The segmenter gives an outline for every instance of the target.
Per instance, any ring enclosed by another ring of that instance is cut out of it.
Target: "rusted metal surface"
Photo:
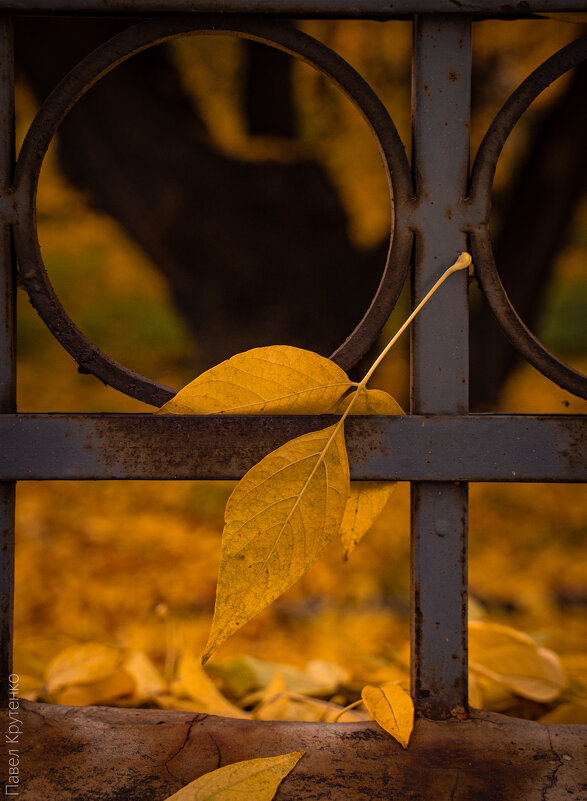
[[[266,454],[295,436],[333,424],[335,416],[160,416],[125,414],[21,414],[0,416],[0,479],[237,479]],[[549,481],[569,482],[587,480],[587,421],[581,416],[470,415],[466,416],[406,416],[390,417],[349,417],[344,425],[353,480],[407,480],[433,482],[476,481],[536,482]]]
[[[513,0],[509,3],[502,0],[392,0],[290,0],[0,0],[0,9],[29,13],[34,12],[72,11],[79,13],[106,14],[110,15],[118,13],[151,14],[196,12],[215,13],[266,14],[294,17],[326,17],[391,19],[395,17],[411,16],[415,13],[454,14],[470,13],[475,15],[516,17],[525,16],[532,12],[557,11],[585,11],[584,0]]]
[[[55,293],[44,267],[36,229],[35,205],[39,174],[47,148],[66,114],[94,83],[120,63],[145,48],[174,38],[195,33],[210,35],[228,33],[277,46],[302,59],[331,78],[363,114],[377,140],[387,173],[391,198],[405,207],[412,195],[411,177],[402,142],[384,106],[361,77],[339,56],[313,38],[290,26],[267,20],[246,20],[197,17],[151,20],[126,30],[97,49],[72,70],[46,100],[29,130],[17,161],[14,198],[18,212],[14,232],[21,278],[31,301],[47,326],[84,371],[95,375],[106,383],[135,398],[159,406],[174,395],[174,391],[131,371],[109,358],[87,339],[68,316]],[[408,269],[412,237],[411,230],[395,225],[392,219],[392,236],[387,260],[377,292],[363,319],[332,357],[344,368],[352,366],[370,347],[389,315],[401,291]]]
[[[16,412],[16,390],[15,347],[16,343],[15,272],[10,229],[2,209],[0,209],[0,413]],[[8,677],[11,673],[14,578],[14,518],[15,484],[11,481],[0,482],[0,704],[6,703],[8,689]],[[0,197],[4,198],[11,184],[14,154],[13,64],[12,33],[11,20],[7,14],[0,14],[0,111],[3,123],[0,127]]]
[[[564,48],[547,60],[530,75],[509,98],[495,118],[483,140],[478,152],[472,173],[470,196],[471,207],[483,208],[483,223],[471,227],[471,243],[476,272],[480,285],[499,323],[511,342],[524,358],[545,375],[564,389],[583,398],[587,398],[587,377],[566,365],[544,347],[525,325],[512,305],[502,284],[493,253],[489,229],[489,216],[491,205],[491,191],[498,160],[507,139],[517,122],[535,98],[555,80],[587,57],[587,36],[584,36]]]
[[[415,22],[412,89],[413,105],[413,165],[416,193],[420,203],[416,235],[413,299],[414,306],[446,268],[467,246],[466,235],[452,210],[467,193],[469,162],[471,54],[471,20],[465,14],[456,18],[438,15],[419,18]],[[467,708],[467,485],[418,483],[412,485],[411,655],[412,693],[417,711],[428,717],[446,718]],[[452,276],[414,322],[412,329],[412,414],[462,415],[468,413],[468,293],[466,272]]]

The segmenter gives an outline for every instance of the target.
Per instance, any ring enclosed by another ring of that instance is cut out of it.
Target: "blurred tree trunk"
[[[545,112],[535,129],[524,159],[513,179],[511,187],[499,212],[501,219],[495,246],[495,257],[503,284],[517,312],[530,329],[534,330],[556,256],[565,243],[577,207],[587,185],[587,62],[582,62],[575,71],[569,86]],[[490,407],[495,405],[500,388],[516,363],[517,355],[498,326],[488,305],[482,304],[472,320],[471,353],[471,402],[473,407]]]
[[[344,340],[361,318],[377,286],[385,258],[386,244],[365,252],[355,248],[349,238],[345,210],[325,171],[316,162],[248,162],[226,156],[213,144],[165,45],[143,52],[104,77],[78,105],[62,125],[59,146],[60,163],[69,180],[88,192],[93,204],[118,220],[168,279],[174,301],[193,334],[205,367],[241,350],[261,344],[289,343],[328,354]],[[530,327],[534,321],[556,253],[563,241],[587,172],[586,121],[584,97],[586,69],[581,68],[566,93],[543,119],[510,194],[495,252],[505,285],[517,309]],[[108,21],[18,19],[16,31],[17,64],[37,97],[41,100],[75,62],[126,24]],[[291,83],[291,60],[278,50],[246,42],[244,103],[250,133],[293,138],[296,128]],[[477,407],[491,406],[516,357],[487,309],[481,308],[472,323],[472,402]]]
[[[328,355],[341,343],[360,320],[378,284],[385,261],[385,247],[375,256],[355,249],[348,236],[346,215],[337,193],[322,167],[313,161],[243,161],[226,155],[213,144],[165,45],[145,51],[121,65],[92,88],[61,125],[59,141],[59,160],[66,177],[76,186],[88,191],[91,203],[118,220],[167,278],[176,304],[193,335],[206,367],[236,352],[256,345],[285,343],[311,348]],[[48,94],[65,72],[94,47],[124,27],[116,21],[18,19],[16,31],[17,65],[39,100]],[[295,131],[289,57],[279,51],[256,44],[248,49],[249,87],[260,77],[266,95],[256,98],[249,88],[245,94],[251,132],[291,137]],[[282,116],[278,123],[272,118],[272,108]]]

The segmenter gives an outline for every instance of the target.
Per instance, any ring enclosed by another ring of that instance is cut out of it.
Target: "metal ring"
[[[395,127],[384,106],[362,77],[343,59],[320,42],[294,28],[277,22],[237,18],[197,16],[141,22],[115,36],[88,55],[62,80],[47,98],[29,129],[17,162],[15,177],[15,195],[18,218],[15,224],[15,246],[20,265],[20,276],[34,307],[53,334],[78,363],[82,371],[91,373],[123,393],[149,404],[160,406],[175,394],[174,390],[129,370],[102,353],[77,327],[64,310],[50,282],[43,263],[37,234],[35,202],[40,171],[47,149],[61,122],[76,103],[97,81],[125,60],[145,49],[172,39],[193,34],[228,34],[257,41],[273,46],[301,59],[333,80],[364,116],[379,145],[387,175],[392,205],[392,228],[388,256],[381,281],[371,304],[358,326],[331,357],[344,368],[352,366],[367,350],[385,322],[399,295],[408,271],[412,237],[411,230],[394,225],[393,199],[406,204],[412,196],[411,176],[403,145]]]
[[[587,35],[563,48],[537,68],[512,94],[498,113],[481,143],[472,172],[471,187],[471,203],[484,203],[484,223],[471,231],[471,248],[478,280],[496,318],[510,341],[529,363],[562,388],[582,398],[587,398],[587,377],[562,362],[543,345],[526,326],[515,310],[503,286],[497,269],[489,231],[489,217],[491,201],[491,193],[497,162],[507,138],[522,115],[537,96],[555,80],[587,57]]]

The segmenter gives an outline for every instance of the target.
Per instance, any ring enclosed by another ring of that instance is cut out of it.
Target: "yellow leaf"
[[[368,719],[365,714],[346,709],[338,704],[306,697],[301,695],[288,692],[277,684],[275,686],[276,692],[271,694],[268,686],[266,693],[266,697],[263,701],[253,712],[253,717],[258,720],[273,720],[303,722],[349,722]]]
[[[554,709],[539,718],[539,723],[552,724],[587,724],[587,705],[576,701],[571,701],[559,705]]]
[[[282,691],[269,697],[254,710],[253,717],[258,720],[271,721],[322,722],[326,704],[312,699]]]
[[[353,404],[350,415],[405,415],[404,411],[394,398],[386,392],[382,390],[373,389],[371,390],[363,389]],[[334,403],[330,413],[337,414],[341,414],[345,411],[353,397],[353,393],[349,393],[343,398]]]
[[[160,694],[166,692],[167,688],[166,683],[149,657],[142,651],[137,651],[130,652],[125,658],[123,664],[124,669],[132,676],[135,682],[135,687],[134,694],[136,698],[137,704],[151,699]]]
[[[183,654],[179,668],[178,681],[173,688],[175,695],[185,694],[195,702],[199,712],[236,718],[250,718],[247,714],[231,703],[221,694],[210,677],[206,673],[196,658],[189,654]]]
[[[216,601],[211,633],[202,660],[206,661],[214,650],[226,639],[295,583],[322,553],[338,533],[349,491],[349,469],[342,425],[336,424],[323,430],[306,434],[290,441],[264,458],[243,477],[230,497],[226,509]]]
[[[18,693],[19,698],[31,701],[37,701],[42,695],[42,683],[40,679],[23,673],[18,673],[19,680]]]
[[[135,689],[135,682],[133,678],[126,670],[119,669],[108,677],[92,682],[72,684],[64,687],[54,694],[55,703],[68,706],[111,705],[117,704],[123,699],[132,697]]]
[[[287,691],[287,686],[282,673],[279,672],[274,675],[272,679],[263,691],[263,703],[277,695]]]
[[[358,543],[369,530],[383,511],[398,482],[369,481],[371,482],[351,482],[349,499],[345,508],[340,534],[343,546],[343,559],[347,559]],[[363,390],[352,406],[351,415],[404,415],[403,411],[397,402],[387,393],[381,390]],[[335,405],[335,413],[343,413],[349,404],[352,396],[346,396]]]
[[[324,660],[311,660],[306,666],[305,674],[311,682],[314,682],[317,689],[306,694],[323,695],[332,695],[340,689],[340,687],[350,682],[352,676],[351,671],[335,663]]]
[[[522,697],[541,702],[550,702],[559,696],[565,684],[564,674],[558,656],[550,650],[536,645],[529,636],[510,627],[483,621],[470,621],[469,626],[469,660],[470,668],[481,676],[501,685]]]
[[[368,481],[370,482],[351,482],[349,498],[346,505],[340,531],[343,548],[343,560],[347,559],[358,543],[369,530],[383,511],[396,487],[396,482]]]
[[[469,671],[468,676],[468,698],[470,706],[475,709],[480,709],[484,708],[484,699],[483,692],[477,677],[473,671]]]
[[[366,686],[362,692],[362,699],[372,718],[386,731],[390,734],[401,744],[403,748],[407,748],[410,736],[413,728],[414,716],[414,706],[410,695],[398,684],[391,683],[380,687]]]
[[[341,396],[353,385],[344,371],[330,360],[310,351],[288,346],[270,346],[250,350],[236,355],[207,371],[183,388],[156,413],[177,414],[325,414]]]
[[[122,655],[117,649],[98,643],[87,643],[68,647],[55,656],[48,665],[46,673],[46,689],[49,694],[54,693],[66,686],[78,684],[86,684],[106,679],[117,671],[122,659]]]
[[[190,783],[164,801],[234,801],[236,797],[251,801],[271,801],[280,783],[295,766],[304,754],[304,751],[297,751],[288,754],[272,757],[247,760],[227,765],[202,776]]]

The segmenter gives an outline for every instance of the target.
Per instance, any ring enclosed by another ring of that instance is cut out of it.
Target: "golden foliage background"
[[[232,486],[219,482],[131,482],[21,482],[18,488],[15,668],[33,682],[42,683],[49,660],[68,645],[92,641],[145,651],[164,671],[181,652],[202,650],[210,625],[217,574],[223,511]],[[572,485],[475,485],[471,485],[470,582],[474,614],[521,628],[558,653],[587,684],[585,586],[587,493],[584,487]],[[409,585],[409,487],[401,484],[383,517],[344,564],[337,544],[298,583],[222,647],[222,657],[243,653],[302,666],[310,659],[328,659],[373,680],[381,666],[407,664]],[[39,201],[39,224],[44,256],[57,291],[70,315],[101,348],[130,367],[179,388],[198,374],[197,350],[173,310],[163,280],[115,222],[90,209],[87,199],[64,183],[51,156],[43,172]],[[326,165],[345,202],[354,239],[365,246],[384,236],[388,213],[384,179],[376,150],[360,117],[317,76],[301,65],[297,88],[302,134],[295,146],[246,139],[238,99],[238,51],[236,42],[211,39],[179,42],[175,54],[219,145],[247,159],[312,153]],[[51,337],[20,292],[18,408],[22,411],[152,411],[149,407],[118,394],[91,377],[79,375],[72,360]],[[409,24],[314,22],[304,26],[351,61],[367,78],[388,105],[405,141],[409,141]],[[551,21],[538,23],[477,23],[474,43],[489,64],[496,45],[504,52],[489,95],[476,110],[473,138],[476,144],[500,102],[534,66],[577,33],[575,27]],[[522,366],[504,389],[500,411],[542,413],[585,413],[587,404],[557,388],[528,366]],[[551,333],[566,326],[565,298],[587,293],[584,265],[585,236],[576,233],[560,256],[543,327]],[[401,348],[380,370],[375,383],[405,402],[407,381],[406,353]],[[523,125],[500,165],[497,190],[507,181],[528,134]],[[20,138],[35,109],[23,86],[18,91]],[[569,350],[565,359],[584,371],[587,357]],[[389,327],[403,319],[402,300]],[[584,205],[577,226],[587,218]]]

